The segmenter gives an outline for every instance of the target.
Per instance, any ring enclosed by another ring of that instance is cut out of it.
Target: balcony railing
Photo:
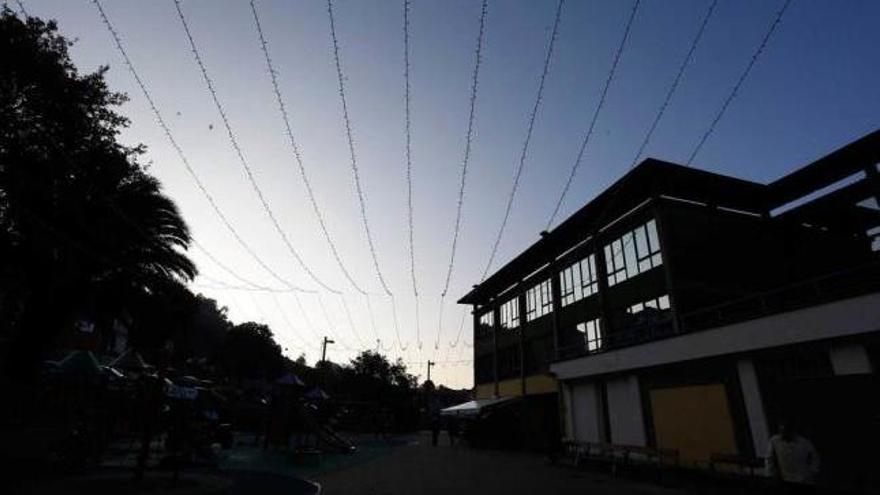
[[[880,262],[875,262],[836,272],[812,279],[688,313],[679,317],[678,334],[670,318],[662,319],[654,317],[629,320],[619,318],[614,326],[616,330],[603,336],[602,345],[590,350],[585,341],[558,347],[555,360],[565,360],[588,355],[601,353],[671,337],[677,335],[705,330],[725,325],[808,307],[873,292],[880,291]]]

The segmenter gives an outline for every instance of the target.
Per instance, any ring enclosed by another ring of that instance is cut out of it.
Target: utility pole
[[[427,363],[427,381],[430,381],[431,379],[431,367],[435,365],[436,363],[430,360],[428,360]]]
[[[328,344],[332,344],[336,343],[332,340],[325,336],[322,343],[322,357],[321,361],[324,362],[326,361],[326,354],[327,346]]]

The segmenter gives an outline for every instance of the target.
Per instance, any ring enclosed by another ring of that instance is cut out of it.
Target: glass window
[[[519,301],[517,297],[514,297],[500,306],[500,325],[502,329],[506,329],[508,330],[516,328],[519,326]]]
[[[589,256],[563,269],[559,275],[560,283],[561,306],[565,306],[596,293],[598,289],[595,267],[595,255],[591,254]]]
[[[552,312],[552,292],[550,278],[529,289],[526,293],[526,320],[531,321]]]
[[[663,295],[656,298],[649,299],[649,300],[637,303],[627,308],[627,312],[631,314],[635,314],[650,308],[655,310],[664,311],[670,309],[670,304],[668,295]]]
[[[602,332],[599,318],[577,324],[577,329],[583,336],[585,345],[588,351],[596,351],[602,348]]]
[[[615,285],[662,264],[662,259],[655,219],[647,222],[624,234],[604,247],[606,262],[607,277],[609,286]]]
[[[479,326],[477,334],[478,338],[484,338],[492,335],[494,324],[494,311],[490,311],[480,316],[479,322]]]

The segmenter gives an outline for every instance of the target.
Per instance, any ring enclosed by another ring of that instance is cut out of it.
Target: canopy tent
[[[86,377],[97,377],[102,375],[102,370],[100,365],[94,355],[89,351],[75,350],[59,361],[47,363],[52,367],[53,371],[66,375]]]
[[[304,394],[305,398],[313,400],[325,400],[329,399],[329,395],[319,387],[315,387]]]
[[[296,375],[292,373],[288,373],[283,376],[276,381],[276,384],[280,385],[299,386],[305,386],[305,383]]]
[[[442,416],[457,417],[476,417],[487,410],[501,404],[513,401],[515,397],[495,397],[487,399],[476,399],[443,409],[439,412]]]
[[[149,368],[149,367],[143,359],[140,354],[132,349],[128,349],[122,354],[111,362],[110,366],[117,369],[132,371],[143,371]]]

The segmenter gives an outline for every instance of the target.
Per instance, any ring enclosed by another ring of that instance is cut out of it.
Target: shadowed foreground
[[[543,493],[564,495],[569,494],[678,494],[683,492],[652,485],[611,478],[605,475],[574,470],[566,467],[552,465],[541,455],[501,451],[476,450],[463,446],[450,447],[444,435],[438,448],[431,447],[429,436],[423,435],[417,441],[398,448],[388,455],[349,468],[317,475],[314,480],[322,485],[324,494],[371,495],[423,494],[463,495],[467,494],[500,495]]]

